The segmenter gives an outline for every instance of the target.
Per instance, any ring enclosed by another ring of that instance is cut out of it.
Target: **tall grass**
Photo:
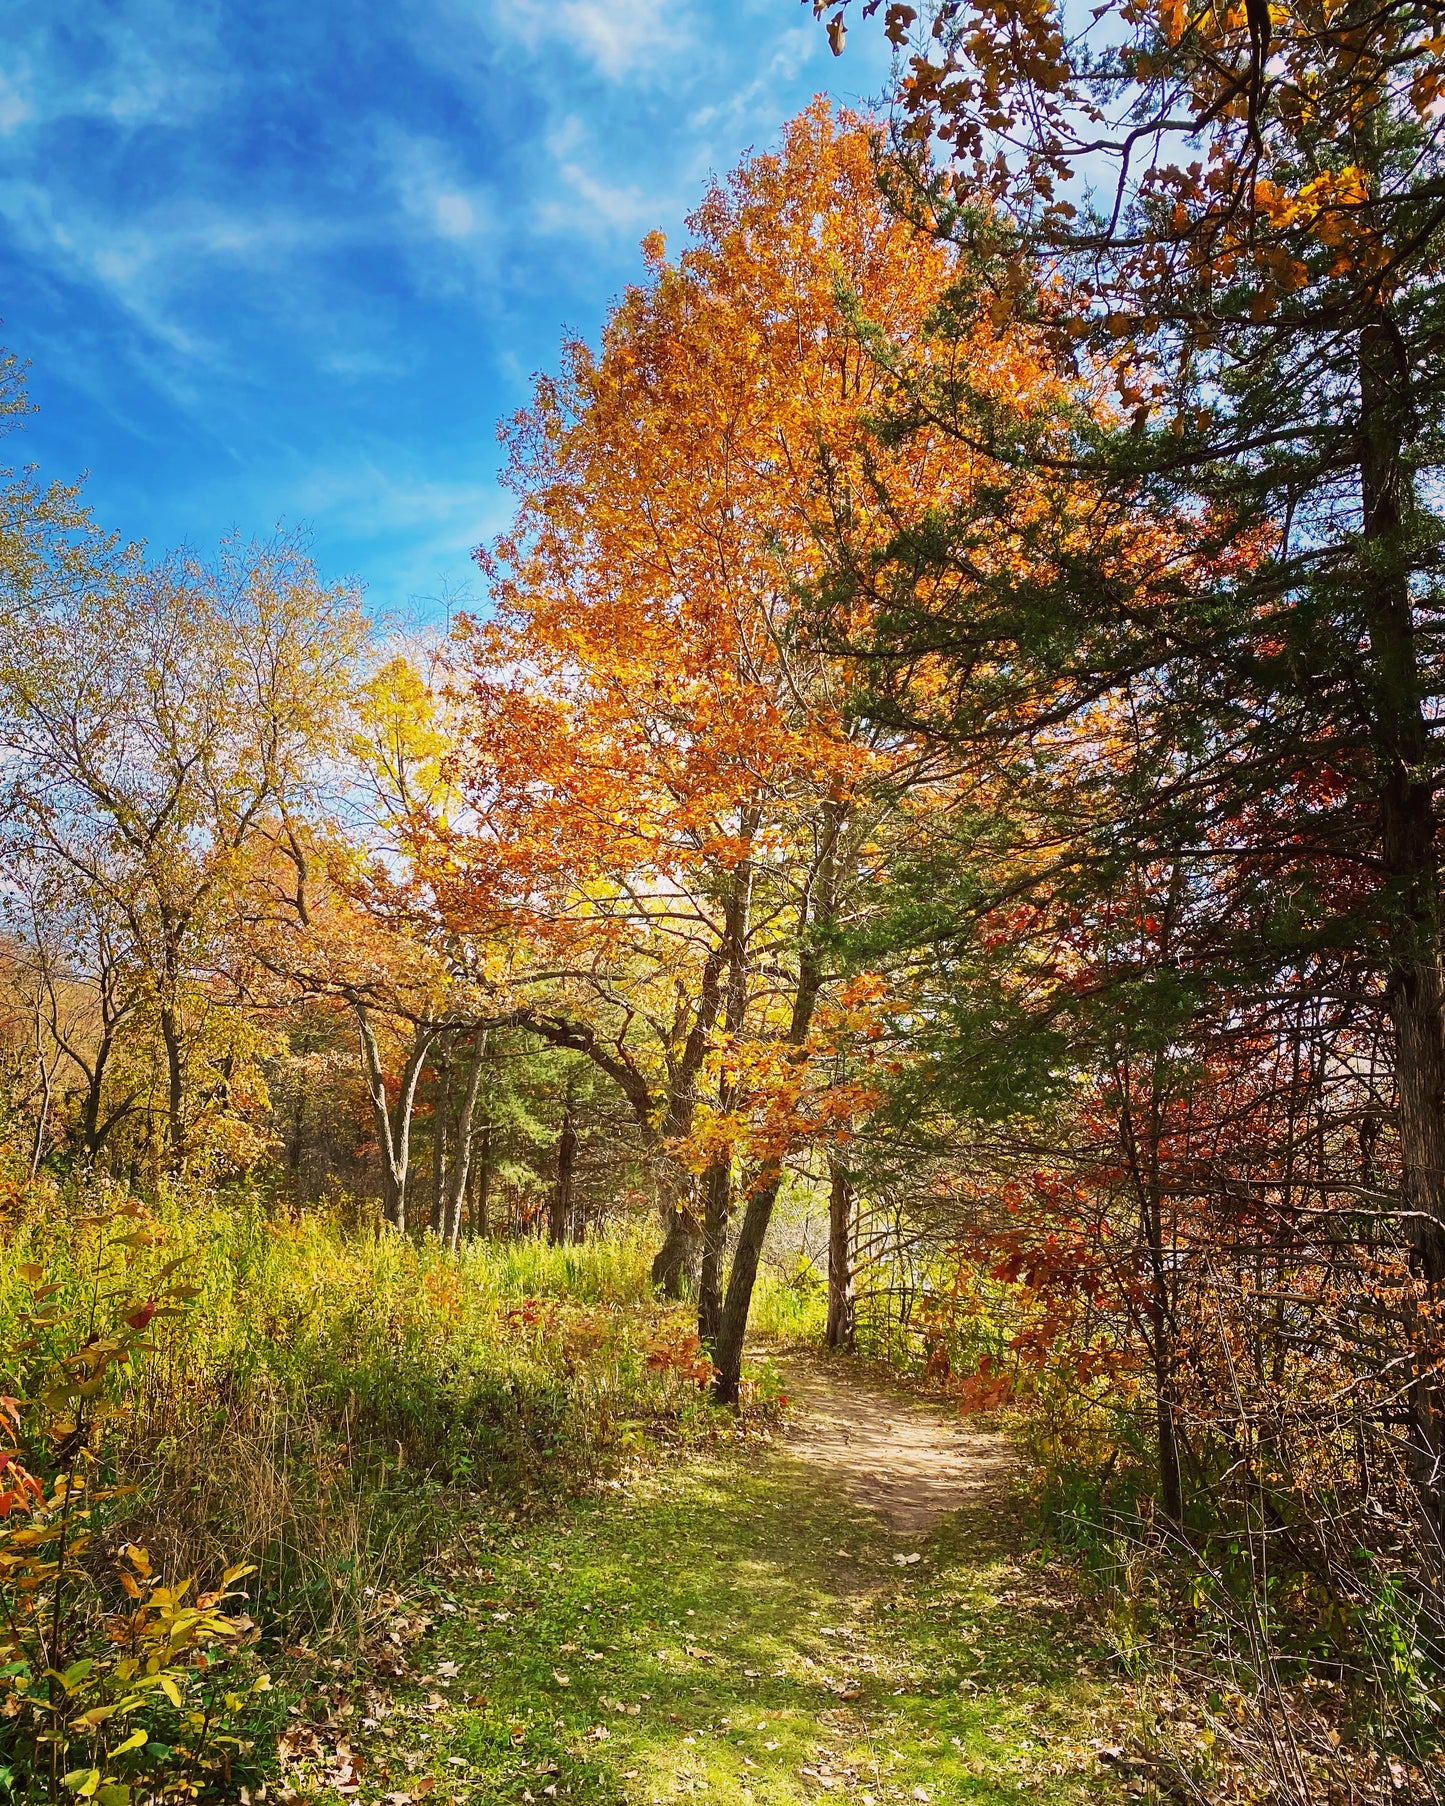
[[[749,1321],[750,1335],[786,1343],[821,1343],[826,1323],[827,1301],[825,1284],[811,1269],[803,1268],[793,1274],[783,1274],[765,1268],[759,1272],[753,1294]]]
[[[92,1186],[79,1195],[17,1192],[0,1252],[0,1345],[4,1390],[29,1397],[115,1296],[144,1297],[173,1265],[193,1294],[186,1310],[155,1319],[149,1355],[117,1382],[116,1409],[99,1451],[109,1477],[135,1489],[110,1533],[145,1544],[170,1573],[211,1572],[233,1558],[256,1561],[262,1622],[288,1638],[362,1631],[373,1600],[465,1530],[463,1506],[484,1493],[506,1511],[586,1482],[639,1445],[648,1426],[698,1412],[698,1382],[688,1355],[689,1312],[655,1302],[648,1281],[650,1249],[634,1236],[554,1249],[536,1242],[470,1246],[458,1255],[335,1215],[273,1211],[259,1195],[178,1191],[160,1198],[120,1249],[108,1212],[123,1200]],[[36,1336],[21,1322],[40,1285],[54,1287],[45,1310],[56,1321]]]

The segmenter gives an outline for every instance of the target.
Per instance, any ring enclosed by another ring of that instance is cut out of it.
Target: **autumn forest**
[[[478,601],[431,629],[401,628],[319,573],[303,533],[164,553],[96,519],[83,490],[16,465],[0,489],[0,1789],[5,1800],[479,1800],[960,1801],[1381,1802],[1445,1798],[1445,907],[1440,753],[1445,342],[1445,10],[1436,0],[1106,1],[1087,16],[1042,0],[818,0],[804,17],[843,63],[868,33],[893,47],[892,89],[866,112],[821,97],[699,194],[682,239],[652,232],[599,337],[566,340],[500,436],[510,524],[478,545]],[[6,363],[2,406],[18,425],[30,408],[23,363]]]

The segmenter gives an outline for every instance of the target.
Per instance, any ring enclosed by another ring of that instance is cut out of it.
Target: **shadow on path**
[[[795,1356],[786,1363],[787,1389],[797,1411],[787,1430],[786,1447],[854,1502],[876,1513],[890,1529],[900,1533],[928,1531],[947,1513],[990,1502],[1004,1503],[1016,1463],[1006,1438],[999,1433],[966,1427],[940,1415],[939,1409],[871,1383],[850,1364],[826,1364]]]

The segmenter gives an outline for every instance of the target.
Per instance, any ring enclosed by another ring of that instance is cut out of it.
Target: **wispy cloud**
[[[687,0],[508,0],[491,13],[495,26],[518,37],[530,48],[569,53],[588,63],[611,82],[657,74],[698,44],[696,19]]]
[[[645,185],[635,179],[608,179],[607,161],[592,130],[579,115],[564,117],[546,138],[551,184],[541,192],[535,212],[535,226],[545,233],[565,233],[589,239],[626,234],[641,234],[655,225],[670,196],[664,197],[657,180]]]
[[[0,285],[7,339],[33,360],[43,410],[28,426],[26,452],[63,475],[89,465],[102,519],[159,544],[261,527],[278,516],[311,520],[324,565],[366,574],[386,607],[469,580],[471,549],[501,525],[509,504],[496,483],[492,423],[525,400],[531,371],[553,364],[562,326],[594,334],[610,298],[639,273],[637,241],[654,226],[676,238],[703,185],[839,73],[867,88],[851,46],[845,72],[791,0],[396,0],[382,9],[321,0],[294,7],[238,7],[233,0],[72,0],[64,7],[12,4],[0,88]]]
[[[343,531],[363,553],[362,575],[377,569],[376,549],[403,540],[405,553],[384,558],[385,575],[372,589],[372,606],[388,612],[413,611],[418,602],[426,609],[475,603],[480,586],[471,555],[479,544],[502,529],[507,514],[504,500],[491,476],[441,480],[418,470],[400,471],[373,455],[311,472],[295,489],[293,508],[302,523],[324,522],[329,536]]]
[[[17,30],[7,29],[8,89],[19,98],[19,114],[11,103],[12,126],[38,126],[66,119],[100,119],[128,130],[151,124],[182,125],[221,107],[234,85],[236,72],[227,68],[220,32],[222,8],[215,0],[131,0],[125,7],[56,11],[37,8]]]
[[[404,131],[388,123],[381,134],[377,155],[385,193],[396,209],[389,217],[384,205],[371,216],[367,228],[373,242],[403,249],[411,279],[418,292],[441,295],[476,295],[479,284],[489,293],[499,270],[500,254],[511,231],[489,185],[472,177],[452,150],[434,137]]]
[[[0,136],[10,136],[34,117],[34,104],[26,92],[28,86],[23,69],[19,71],[0,72]]]
[[[201,201],[165,204],[122,220],[79,197],[31,179],[0,181],[0,214],[11,242],[66,281],[90,286],[162,344],[189,358],[224,362],[217,336],[194,323],[198,312],[210,312],[209,296],[202,308],[185,304],[218,270],[232,277],[240,270],[260,278],[287,268],[301,252],[310,256],[348,234],[346,223],[275,208],[248,213]]]

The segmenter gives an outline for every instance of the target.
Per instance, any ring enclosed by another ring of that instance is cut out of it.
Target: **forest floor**
[[[1011,1492],[1010,1451],[1002,1436],[965,1428],[862,1364],[793,1356],[786,1363],[789,1425],[770,1442],[718,1443],[678,1452],[530,1524],[460,1530],[442,1578],[391,1607],[361,1662],[315,1661],[315,1685],[290,1711],[283,1799],[345,1794],[389,1803],[586,1801],[587,1806],[656,1806],[681,1800],[774,1806],[831,1797],[877,1806],[899,1802],[1084,1801],[1123,1795],[1110,1761],[1127,1707],[1102,1645],[1058,1565],[1032,1549]]]

